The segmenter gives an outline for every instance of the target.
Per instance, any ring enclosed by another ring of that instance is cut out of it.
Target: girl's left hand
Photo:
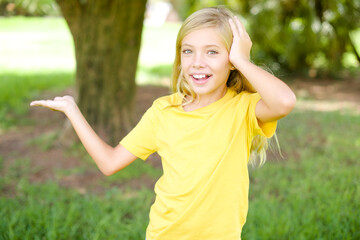
[[[230,50],[229,57],[230,62],[236,67],[241,61],[249,61],[250,59],[250,51],[252,46],[252,42],[245,28],[238,18],[235,16],[234,18],[235,22],[231,19],[229,19],[229,23],[232,30],[233,36],[233,42]]]

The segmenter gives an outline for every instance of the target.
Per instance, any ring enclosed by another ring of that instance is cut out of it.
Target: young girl
[[[173,86],[174,94],[157,99],[144,115],[136,127],[114,148],[102,141],[90,127],[80,112],[73,98],[69,96],[57,97],[53,100],[33,101],[30,106],[41,106],[64,112],[70,120],[81,141],[100,169],[106,175],[110,175],[120,170],[138,158],[145,159],[154,152],[158,152],[162,159],[163,174],[155,186],[156,199],[150,210],[150,221],[146,234],[147,240],[238,240],[241,236],[241,231],[246,219],[248,208],[248,194],[249,182],[247,166],[251,151],[259,153],[265,150],[264,139],[272,136],[276,128],[276,121],[290,113],[295,104],[296,97],[289,87],[279,79],[251,63],[249,59],[252,42],[242,23],[228,9],[221,7],[203,9],[194,13],[186,19],[179,31],[176,44],[176,56],[173,68]]]

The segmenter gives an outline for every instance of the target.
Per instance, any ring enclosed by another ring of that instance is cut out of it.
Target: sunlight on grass
[[[174,60],[175,54],[175,46],[177,33],[180,27],[180,23],[167,23],[161,27],[145,27],[143,32],[142,43],[140,54],[139,64],[146,67],[152,66],[172,64]]]
[[[42,70],[73,71],[75,70],[75,65],[74,46],[72,38],[65,21],[63,18],[50,18],[14,17],[12,18],[0,18],[0,25],[0,61],[0,73],[10,71],[21,71],[21,72]],[[139,64],[140,68],[138,72],[141,76],[141,83],[146,83],[146,75],[157,77],[157,73],[149,73],[146,69],[153,66],[163,65],[167,66],[171,65],[174,59],[176,35],[180,25],[175,23],[168,23],[161,27],[145,27],[143,32],[141,49],[139,59]]]
[[[54,69],[58,71],[74,71],[75,67],[74,48],[71,36],[64,19],[60,18],[35,18],[15,17],[13,18],[1,18],[0,21],[0,50],[0,73],[4,71],[19,71],[23,72],[27,71],[46,70]]]

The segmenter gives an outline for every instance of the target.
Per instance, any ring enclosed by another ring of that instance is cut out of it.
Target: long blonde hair
[[[176,43],[176,53],[173,68],[171,87],[172,91],[178,93],[182,96],[186,96],[189,100],[187,103],[194,101],[197,96],[183,75],[181,63],[181,44],[185,36],[194,31],[205,28],[214,28],[218,31],[224,42],[229,53],[233,40],[233,36],[231,28],[228,21],[230,18],[234,20],[234,15],[231,11],[224,7],[219,6],[215,7],[205,8],[195,12],[186,19],[182,25],[178,33]],[[252,165],[262,165],[266,160],[266,150],[268,147],[268,141],[265,137],[258,135],[253,140],[251,146],[249,163]],[[256,92],[256,91],[245,77],[236,69],[231,70],[226,84],[228,88],[232,89],[238,93],[245,91],[252,93]]]

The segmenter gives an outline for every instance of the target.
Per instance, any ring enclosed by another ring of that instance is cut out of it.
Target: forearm
[[[296,97],[292,90],[282,81],[268,72],[255,65],[246,59],[237,61],[234,65],[248,80],[254,88],[260,95],[262,99],[265,104],[271,111],[279,113],[279,115],[285,115],[291,111],[294,106],[296,99]]]
[[[62,112],[66,114],[72,124],[73,127],[79,137],[85,148],[98,166],[102,173],[106,175],[110,175],[120,170],[128,165],[135,160],[137,157],[119,144],[114,148],[104,142],[95,132],[88,123],[80,111],[72,96],[65,96],[61,97],[55,97],[54,100],[36,100],[31,102],[29,106],[39,106]]]
[[[85,148],[89,154],[93,159],[103,174],[110,175],[112,172],[111,168],[114,156],[114,148],[109,145],[102,140],[96,133],[89,124],[84,117],[77,106],[75,106],[65,113],[68,118],[72,124],[73,127]]]

